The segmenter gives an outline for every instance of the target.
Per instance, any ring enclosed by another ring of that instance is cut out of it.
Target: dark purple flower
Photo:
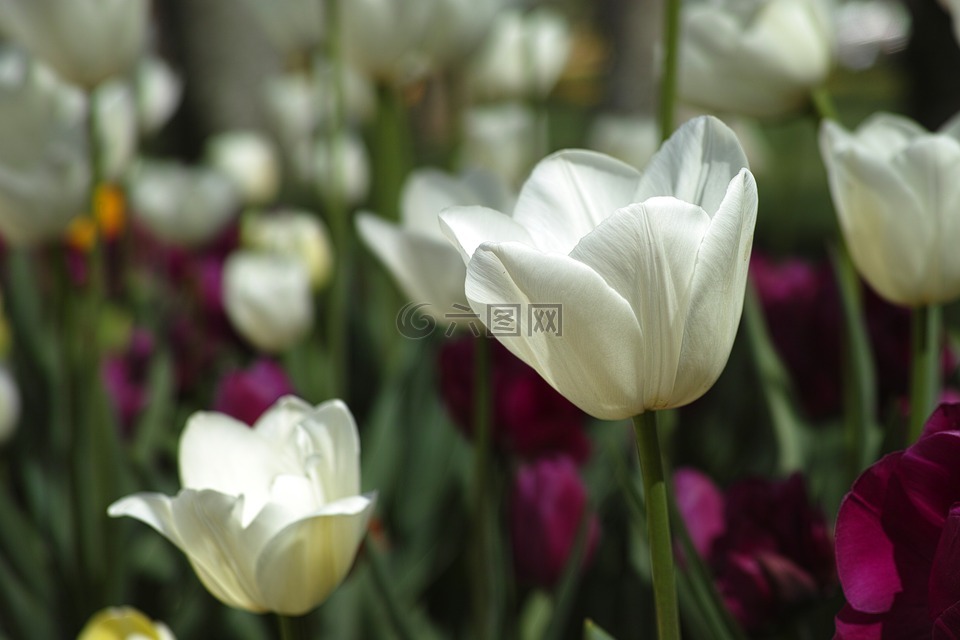
[[[582,483],[575,463],[567,456],[544,458],[517,468],[509,504],[510,527],[514,564],[518,578],[525,583],[547,587],[553,586],[561,577],[575,544],[581,520],[589,517],[586,545],[583,557],[584,567],[591,561],[599,538],[599,524],[595,513],[586,513],[588,506],[587,493]]]
[[[678,508],[687,526],[695,546],[713,571],[717,587],[727,606],[745,629],[755,631],[767,628],[795,606],[825,595],[835,582],[833,544],[822,512],[810,504],[802,476],[795,474],[784,480],[746,479],[732,485],[724,495],[706,475],[691,469],[678,469],[674,477]]]
[[[252,426],[260,416],[282,396],[295,393],[293,386],[282,367],[270,360],[260,359],[244,370],[235,370],[225,375],[220,381],[215,395],[214,410],[234,417]]]
[[[144,329],[135,329],[132,333],[126,351],[122,354],[105,357],[101,365],[101,377],[109,398],[124,431],[129,431],[149,400],[149,365],[155,349],[155,343],[152,334]]]
[[[960,404],[943,404],[931,416],[920,439],[904,451],[889,454],[866,470],[857,480],[841,504],[836,527],[837,569],[847,604],[836,617],[837,640],[929,639],[942,640],[960,638]]]
[[[482,345],[490,349],[493,408],[492,420],[493,438],[498,448],[527,459],[557,453],[569,455],[578,462],[584,462],[590,455],[590,442],[583,430],[584,414],[545,382],[534,370],[514,356],[496,340],[485,340]],[[471,434],[474,409],[474,353],[479,340],[469,337],[444,343],[439,356],[439,382],[442,398],[452,418],[467,434]]]

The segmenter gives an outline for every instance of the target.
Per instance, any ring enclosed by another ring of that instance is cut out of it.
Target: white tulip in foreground
[[[226,314],[237,332],[260,350],[271,353],[277,353],[290,348],[306,336],[312,327],[314,318],[310,276],[307,266],[297,257],[277,254],[270,251],[239,250],[231,254],[225,262],[223,272],[223,298]]]
[[[832,63],[833,38],[827,10],[820,0],[721,0],[684,3],[681,42],[679,52],[679,94],[683,99],[701,107],[757,117],[777,116],[796,109],[807,102],[810,90],[821,84],[829,73]]]
[[[490,305],[519,304],[519,336],[499,338],[509,350],[536,369],[556,389],[589,414],[602,419],[623,419],[647,411],[684,405],[700,397],[715,381],[727,362],[740,318],[757,210],[757,189],[743,152],[733,132],[716,118],[702,116],[683,125],[652,159],[644,173],[608,156],[588,151],[561,151],[540,162],[522,189],[512,217],[485,207],[452,207],[441,214],[441,224],[467,264],[465,292],[473,311],[486,322]],[[561,334],[538,329],[533,304],[562,304]]]
[[[444,237],[439,225],[438,214],[447,207],[467,203],[481,204],[507,211],[512,209],[514,199],[504,184],[493,174],[483,171],[468,171],[458,177],[435,169],[421,169],[411,173],[402,189],[400,206],[401,220],[399,226],[367,211],[358,214],[356,224],[361,239],[388,269],[410,301],[428,303],[422,310],[439,321],[458,304],[466,304],[463,287],[466,272],[460,255]]]
[[[882,297],[896,304],[916,306],[947,302],[960,296],[960,252],[956,251],[960,233],[960,117],[955,117],[936,133],[931,133],[910,119],[889,114],[877,114],[866,121],[852,134],[834,122],[824,122],[820,132],[821,151],[827,168],[830,187],[843,235],[857,270]]]
[[[360,494],[359,438],[352,414],[338,399],[313,407],[294,397],[281,398],[252,428],[228,416],[210,411],[193,414],[180,439],[179,466],[182,488],[175,498],[156,493],[140,493],[123,498],[108,507],[111,517],[130,516],[149,524],[184,552],[206,588],[226,605],[255,612],[274,612],[284,615],[303,615],[323,602],[343,580],[351,566],[373,510],[376,494]]]

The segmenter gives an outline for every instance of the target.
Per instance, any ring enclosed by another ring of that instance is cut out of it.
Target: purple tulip
[[[559,453],[568,455],[580,464],[590,456],[590,442],[583,430],[584,414],[545,382],[534,370],[514,356],[495,340],[487,340],[483,345],[491,350],[490,355],[493,409],[492,418],[493,439],[499,449],[528,459]],[[439,380],[441,395],[452,418],[465,433],[471,434],[474,409],[474,354],[478,340],[469,337],[444,343],[439,356]]]
[[[132,332],[126,351],[122,354],[105,357],[101,365],[101,379],[124,432],[128,432],[133,426],[136,419],[146,406],[149,399],[149,389],[148,385],[149,365],[155,349],[153,334],[144,329],[137,329]]]
[[[906,450],[889,454],[866,470],[857,480],[841,504],[836,527],[837,569],[847,604],[836,617],[836,640],[928,639],[945,640],[960,638],[960,404],[943,404],[931,416],[920,439]]]
[[[586,545],[582,561],[586,566],[591,560],[599,538],[599,524],[595,513],[588,513],[587,494],[579,475],[576,464],[567,456],[558,456],[553,458],[544,458],[519,467],[516,473],[509,505],[510,526],[514,565],[518,578],[525,583],[546,587],[554,586],[562,575],[573,550],[582,518],[589,518]]]
[[[678,469],[674,476],[677,504],[695,546],[713,572],[718,590],[728,608],[746,630],[755,631],[767,629],[796,606],[825,595],[835,583],[834,559],[832,541],[822,512],[810,504],[802,476],[795,474],[784,480],[748,479],[735,483],[724,493],[705,475],[693,469]]]
[[[260,359],[246,369],[233,371],[225,375],[220,381],[215,395],[214,410],[232,416],[252,426],[260,416],[282,396],[295,393],[293,386],[282,367],[270,360]]]

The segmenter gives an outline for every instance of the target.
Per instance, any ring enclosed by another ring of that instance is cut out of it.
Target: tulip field
[[[960,640],[960,84],[960,0],[598,0],[0,0],[0,640],[308,640],[680,640]]]

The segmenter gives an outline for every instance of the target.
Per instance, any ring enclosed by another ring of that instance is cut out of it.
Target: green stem
[[[489,476],[492,441],[490,418],[490,346],[486,339],[475,339],[474,364],[474,407],[473,426],[474,458],[473,569],[473,604],[477,638],[494,638],[496,613],[491,595],[494,581],[490,578],[494,569],[491,548],[491,537],[490,480]]]
[[[677,85],[678,51],[679,47],[681,0],[666,0],[664,11],[664,53],[659,98],[659,125],[661,141],[666,140],[672,133],[674,129],[674,116]]]
[[[680,631],[676,581],[670,528],[668,491],[659,438],[656,412],[648,411],[634,417],[633,422],[643,481],[651,559],[652,576],[659,640],[680,640]]]
[[[937,305],[915,307],[912,317],[912,371],[911,382],[909,443],[915,442],[920,436],[926,420],[935,405],[939,392],[939,382],[938,378],[940,346],[941,310]]]
[[[310,636],[306,616],[288,616],[277,614],[278,625],[281,640],[308,640]]]
[[[828,90],[824,87],[819,87],[811,92],[811,101],[815,114],[819,120],[829,120],[838,121],[838,113]]]
[[[348,217],[349,212],[346,200],[346,178],[343,171],[344,165],[345,119],[342,47],[339,25],[339,0],[325,0],[325,14],[327,55],[332,69],[333,80],[331,88],[334,105],[326,134],[330,145],[330,169],[332,173],[325,194],[323,180],[318,180],[317,186],[326,211],[334,246],[337,253],[337,263],[327,307],[327,348],[330,355],[329,396],[347,399],[349,391],[350,360],[349,355],[349,294],[353,263],[352,239]]]
[[[835,252],[833,261],[842,305],[845,331],[845,373],[844,377],[845,417],[847,432],[848,462],[851,478],[856,478],[874,459],[876,388],[874,364],[863,312],[860,280],[846,247],[842,247]]]
[[[413,162],[411,155],[413,147],[408,122],[408,118],[400,89],[393,85],[384,83],[378,86],[378,111],[375,125],[374,140],[375,151],[372,155],[373,171],[373,194],[375,210],[383,217],[390,220],[397,220],[399,216],[399,199],[404,179]]]

